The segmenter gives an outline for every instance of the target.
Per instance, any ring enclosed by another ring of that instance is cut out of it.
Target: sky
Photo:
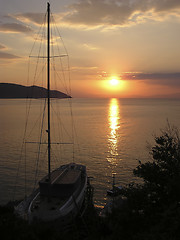
[[[51,11],[54,15],[70,58],[72,97],[90,97],[103,98],[108,97],[131,98],[162,98],[166,97],[171,98],[180,98],[180,0],[50,0]],[[43,0],[0,0],[0,82],[16,83],[26,85],[27,81],[27,60],[34,41],[34,37],[42,21],[42,16],[46,11],[47,1]]]

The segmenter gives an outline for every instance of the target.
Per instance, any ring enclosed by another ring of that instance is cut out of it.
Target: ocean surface
[[[94,187],[94,204],[101,207],[107,202],[106,190],[112,187],[112,174],[115,173],[116,184],[125,186],[133,181],[139,181],[133,175],[133,170],[138,164],[138,160],[145,162],[151,159],[149,155],[148,144],[153,145],[155,135],[159,135],[163,129],[167,126],[167,121],[172,125],[179,127],[180,121],[180,100],[156,99],[72,99],[70,105],[72,105],[72,111],[68,112],[69,99],[56,100],[56,108],[52,107],[52,113],[58,111],[57,117],[57,121],[52,115],[52,131],[56,137],[52,137],[52,168],[56,168],[60,165],[74,161],[86,165],[87,169],[88,175],[92,177],[91,182]],[[35,188],[40,179],[47,171],[46,155],[47,151],[46,138],[46,130],[38,131],[41,127],[46,125],[45,120],[45,116],[41,113],[44,107],[43,100],[31,100],[31,112],[26,106],[26,100],[20,99],[0,99],[0,187],[0,204],[6,204],[9,200],[21,199]],[[41,148],[37,147],[38,138],[42,141]],[[73,119],[73,124],[69,119],[69,114]],[[38,155],[39,150],[43,156]],[[27,116],[29,121],[25,122]],[[56,138],[59,133],[58,141]],[[75,141],[74,145],[70,144]]]

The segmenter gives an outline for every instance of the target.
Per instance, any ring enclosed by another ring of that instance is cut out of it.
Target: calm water
[[[87,165],[88,175],[93,177],[92,183],[95,189],[94,199],[96,205],[101,206],[106,202],[106,190],[111,187],[112,181],[112,173],[116,173],[116,180],[117,184],[125,185],[132,181],[137,180],[133,177],[132,170],[138,165],[138,159],[146,162],[149,158],[147,147],[147,142],[153,143],[153,135],[159,133],[167,124],[167,118],[171,124],[178,127],[180,122],[180,100],[118,99],[73,99],[73,115],[75,126],[74,140],[75,140],[74,154],[75,161]],[[47,148],[45,144],[39,149],[43,155],[38,162],[35,161],[38,150],[37,145],[33,143],[25,144],[22,149],[22,141],[24,134],[24,129],[26,118],[26,100],[4,100],[0,99],[0,125],[1,129],[0,140],[0,203],[3,204],[13,199],[14,193],[16,199],[23,198],[25,185],[27,190],[27,195],[31,191],[35,184],[34,177],[37,181],[43,176],[47,170],[46,157]],[[52,117],[52,131],[56,133],[52,141],[68,142],[69,143],[73,141],[69,133],[72,125],[69,121],[67,108],[68,100],[57,100],[57,107],[61,110],[61,114],[57,115],[58,121]],[[35,141],[35,137],[41,136],[37,130],[44,123],[38,120],[43,117],[40,113],[42,108],[42,100],[31,100],[32,109],[28,126],[32,130],[26,134],[28,137],[27,141]],[[72,161],[73,153],[71,145],[67,144],[59,145],[54,144],[52,155],[52,167],[54,168],[64,163]],[[24,149],[27,153],[26,161],[24,161]],[[57,130],[60,130],[60,136],[57,141]],[[37,165],[39,170],[36,174],[34,173]],[[44,140],[44,132],[42,138],[42,143]],[[60,139],[63,134],[63,140]],[[23,180],[26,175],[26,181]]]

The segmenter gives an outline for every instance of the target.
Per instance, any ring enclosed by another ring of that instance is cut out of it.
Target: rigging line
[[[74,143],[74,128],[75,128],[74,126],[73,117],[72,108],[72,104],[70,100],[68,102],[70,103],[71,115],[71,119],[72,119],[71,123],[72,139]],[[70,80],[70,75],[69,71],[68,72],[68,76],[69,90],[66,83],[64,87],[65,88],[68,94],[71,95]],[[61,80],[61,79],[58,74],[56,70],[56,66],[53,60],[53,64],[54,72],[56,73],[60,80]],[[58,50],[58,51],[60,55],[60,51],[59,46],[57,42],[57,37],[56,40],[56,44],[58,47],[57,46]],[[68,54],[65,55],[67,55],[68,70],[69,70],[69,57]],[[66,79],[65,80],[66,77],[64,71],[63,70],[63,74],[65,81]],[[73,145],[73,161],[74,159],[74,144]],[[64,49],[66,50],[66,54],[68,52],[67,51],[64,45]],[[63,65],[61,60],[61,66]],[[55,30],[58,28],[55,26],[56,27]],[[61,39],[62,41],[62,38]]]
[[[25,129],[27,130],[28,121],[30,113],[30,111],[32,103],[32,98],[30,98],[29,95],[26,99],[26,120]],[[29,58],[28,65],[28,72],[27,85],[29,85],[30,70],[30,60]]]
[[[27,181],[26,168],[26,143],[25,146],[25,167],[24,165],[25,169],[25,198],[27,195]]]
[[[69,56],[65,54],[61,54],[63,55],[55,55],[48,58],[61,58]],[[29,56],[29,58],[40,58],[45,59],[43,58],[47,59],[47,57],[45,56]]]
[[[65,72],[69,72],[69,68],[68,70],[64,70],[61,63],[61,66],[62,70],[60,71],[64,74],[61,75],[64,77],[61,77],[58,73],[56,69],[56,64],[54,58],[53,61],[51,63],[54,74],[54,79],[56,79],[55,77],[57,76],[61,83],[62,83],[63,87],[66,91],[67,94],[69,94],[68,88],[66,82],[66,77]],[[52,49],[54,53],[54,48],[52,48]]]
[[[39,164],[40,155],[41,145],[42,137],[44,122],[45,114],[46,104],[46,100],[45,98],[43,113],[42,121],[41,126],[41,130],[39,139],[40,139],[38,147],[38,154],[36,164],[35,179],[34,184],[34,188],[35,188],[37,181],[38,168]]]
[[[68,79],[69,77],[69,69],[68,60],[68,55],[67,51],[64,46],[65,45],[63,45],[65,52],[64,56],[66,56],[67,58],[67,64],[66,62],[67,67],[66,67],[67,69],[66,70],[64,69],[62,59],[60,59],[61,70],[63,77],[62,79],[58,74],[56,70],[56,69],[55,65],[56,66],[54,63],[54,70],[56,73],[58,77],[64,86],[64,89],[66,89],[66,93],[68,93],[69,95],[70,90],[69,92],[67,84],[66,82],[67,78],[65,72],[68,72]],[[59,55],[61,55],[61,52],[59,46],[59,41],[57,40],[57,36],[55,39],[58,52]],[[57,28],[55,22],[56,21],[52,21],[54,22],[54,27],[55,35],[58,35]],[[62,39],[60,36],[61,41],[62,43]]]
[[[34,80],[33,84],[34,86],[37,81],[38,81],[40,75],[41,77],[41,74],[43,78],[43,76],[42,72],[43,74],[46,67],[46,64],[44,63],[42,67],[40,72],[38,74],[37,73],[35,78],[34,76]],[[43,87],[43,84],[42,85]]]
[[[68,66],[69,72],[68,76],[69,88],[69,94],[71,97],[71,78],[70,73],[71,75],[70,70],[70,64],[69,55],[68,58]]]
[[[63,133],[62,135],[62,127],[59,123],[59,121],[57,122],[58,132],[57,130],[58,136],[56,137],[60,140],[58,141],[61,141]],[[60,145],[57,150],[59,152],[59,156],[61,160],[62,158],[62,146]],[[53,71],[54,73],[54,79],[56,90],[57,88],[56,74],[55,71]],[[60,101],[59,103],[57,98],[56,101],[56,105],[55,103],[56,111],[57,113],[58,111],[58,105],[59,107],[58,102],[60,105]],[[54,108],[53,111],[55,111]],[[54,52],[54,47],[53,50]]]
[[[54,163],[57,168],[59,164],[58,162],[58,159],[56,155],[54,150],[52,148],[51,154],[52,152],[52,158]],[[60,141],[60,135],[59,122],[57,122],[58,130],[58,131],[56,130],[55,132],[55,123],[54,114],[52,114],[53,118],[53,129],[54,133],[58,133],[59,139]],[[62,159],[62,156],[61,151],[57,151],[60,149],[58,148],[62,149],[62,147],[60,144],[57,148],[56,146],[56,152],[59,152],[59,159]],[[56,88],[57,89],[56,81],[56,77],[54,72],[54,77]],[[57,99],[55,99],[56,103],[55,106],[57,109]],[[54,48],[52,48],[52,53],[54,53]],[[55,110],[53,109],[52,109],[53,111]],[[53,144],[52,141],[51,144]]]
[[[56,23],[55,22],[55,27],[59,36],[60,36],[63,46],[67,55],[68,67],[68,69],[70,69],[70,65],[68,52],[65,45],[63,40],[61,36],[58,28],[57,27]],[[71,95],[71,89],[70,85],[71,87],[70,80],[70,70],[68,75],[69,87],[69,91],[68,91]]]
[[[56,80],[55,71],[53,71],[53,72],[53,76],[54,74],[53,78],[56,86],[56,90],[57,88]],[[55,126],[54,121],[55,123],[54,118],[52,122],[53,122],[53,128],[54,134],[56,131],[55,130]],[[52,43],[51,50],[53,56],[54,54],[54,48]],[[51,60],[51,64],[53,67],[54,69],[54,64],[55,66],[54,61],[55,61],[53,57],[53,63]],[[51,26],[51,36],[53,36],[53,34],[52,29],[53,29]],[[54,115],[52,114],[53,119],[54,117]],[[56,103],[57,105],[57,101],[56,99]]]
[[[65,132],[69,137],[71,140],[71,136],[70,135],[64,126],[64,125],[56,111],[55,111],[53,106],[51,106],[52,109],[56,115],[58,120],[59,120],[60,124],[63,128],[63,129]]]
[[[17,182],[19,175],[20,168],[22,160],[23,153],[23,149],[25,145],[25,141],[27,132],[28,120],[30,112],[30,106],[32,100],[31,100],[29,105],[27,104],[28,98],[26,98],[26,118],[24,129],[23,139],[20,152],[20,157],[18,162],[17,171],[17,172],[15,180],[14,190],[13,195],[13,201],[15,198],[16,194]],[[29,79],[29,60],[28,63],[28,73],[27,82]],[[28,109],[27,106],[28,106],[29,106]],[[26,189],[25,190],[26,192]]]
[[[19,175],[20,168],[23,154],[23,149],[25,145],[25,141],[27,130],[28,120],[26,117],[25,126],[23,137],[23,139],[21,147],[20,156],[18,163],[17,170],[16,178],[15,179],[15,183],[13,195],[13,200],[15,199],[16,193],[17,182]],[[28,110],[28,116],[30,111],[31,110]]]
[[[30,107],[31,105],[32,99],[30,100],[30,104],[27,104],[28,102],[28,98],[26,98],[26,105],[27,106],[29,107],[26,107],[26,117],[25,126],[24,130],[23,139],[21,147],[20,156],[18,164],[16,177],[15,180],[15,185],[13,195],[13,199],[15,199],[16,190],[18,177],[19,176],[19,172],[21,164],[23,152],[23,149],[25,145],[24,142],[25,144],[26,132],[27,134],[28,119],[30,112]],[[28,61],[28,73],[27,82],[29,82],[30,65],[30,61]],[[25,188],[25,195],[26,193],[26,186]],[[26,167],[25,170],[26,172]],[[26,158],[26,154],[25,157]],[[26,161],[26,159],[24,160]],[[26,176],[26,173],[25,174]]]
[[[62,137],[63,133],[62,135],[63,131],[62,130],[62,126],[59,121],[57,121],[57,125],[58,131],[56,131],[58,135],[57,138],[58,139],[60,140],[58,141],[62,141],[63,138]],[[53,109],[52,110],[56,113],[60,112],[58,111],[58,107],[60,103],[61,102],[57,100],[59,99],[55,99],[56,103],[57,104],[53,105]],[[62,159],[62,145],[59,145],[57,149],[57,153],[59,153],[59,159]],[[57,72],[53,71],[54,75],[54,81],[56,89],[57,89],[57,86],[56,73]],[[52,52],[54,52],[54,48],[52,48]],[[55,127],[53,124],[54,128],[54,133],[55,131]],[[55,105],[56,111],[54,108]],[[54,64],[54,60],[53,58],[53,62]],[[55,154],[56,160],[57,158]]]
[[[50,144],[55,145],[69,145],[74,143],[68,142],[53,142]],[[31,141],[27,141],[24,143],[33,144],[37,144],[37,143],[42,145],[46,145],[49,143],[45,142],[37,142]]]
[[[37,77],[38,68],[39,64],[39,59],[41,58],[38,57],[36,63],[36,65],[34,75],[34,79],[33,77],[34,82],[33,83],[35,84]],[[42,42],[42,38],[41,37],[41,42],[39,51],[38,55],[39,56],[41,49]]]
[[[72,134],[73,141],[74,143],[74,131],[75,127],[74,123],[74,119],[72,107],[72,100],[71,99],[67,99],[69,100],[70,108],[71,117],[72,121],[71,119]],[[74,155],[75,153],[75,149],[73,144],[73,161],[75,157]]]
[[[60,33],[58,28],[57,27],[56,23],[52,14],[51,13],[53,21],[55,26],[55,28],[61,40],[66,53],[68,56],[68,52],[65,45]]]
[[[56,87],[57,90],[57,86],[56,75],[58,76],[58,74],[56,70],[55,60],[53,58],[53,62],[52,63],[54,71],[53,70],[54,74],[54,80]],[[59,130],[59,125],[60,127],[61,126],[62,129],[62,124],[61,125],[59,124],[59,120],[58,122],[58,128]],[[52,47],[52,52],[54,55],[54,47]],[[60,135],[60,131],[58,131],[59,135],[59,139],[61,139]],[[56,101],[56,105],[55,105],[57,108],[57,98]],[[59,111],[56,112],[53,107],[54,112],[56,113]],[[64,86],[65,88],[67,87],[65,86]]]
[[[43,44],[45,37],[45,30],[43,30],[44,25],[45,27],[46,18],[47,12],[44,17],[44,21],[40,28],[40,31],[38,33],[39,38],[38,41],[40,38],[40,43],[38,53],[38,55],[35,67],[33,80],[33,84],[35,84],[37,78],[38,70],[39,62],[40,58],[40,54],[42,50],[40,49],[43,49],[44,44]],[[35,44],[37,40],[37,37],[35,41],[35,42],[29,56],[30,59],[32,54],[34,47],[35,49]],[[42,32],[41,30],[42,28]]]
[[[40,113],[32,128],[30,132],[26,138],[28,139],[31,135],[39,121],[40,118],[41,120],[41,116],[44,114],[42,113]]]
[[[46,159],[47,154],[48,150],[48,148],[46,148],[46,152],[45,150],[43,157],[42,155],[42,159]],[[33,191],[37,190],[36,189],[37,180],[36,182],[35,184],[34,182],[34,186]],[[39,178],[39,172],[41,171],[37,171],[37,179]],[[47,163],[45,161],[44,161],[44,163]],[[45,164],[44,164],[44,165],[45,165]]]
[[[63,129],[64,125],[60,122],[62,121],[57,121],[58,131],[57,130],[58,134],[58,137],[60,141],[61,141],[61,140],[63,137]],[[63,154],[63,149],[64,149],[62,145],[73,144],[73,143],[68,142],[70,143],[61,144],[61,143],[57,145],[57,152],[59,155],[59,159],[64,159],[62,158],[63,156],[62,152]],[[58,119],[57,116],[56,118]],[[53,110],[54,112],[54,109]]]
[[[51,124],[52,122],[51,131],[54,133],[53,136],[55,140],[55,134],[57,131],[58,134],[59,130],[58,128],[58,132],[57,129],[55,127],[55,123],[54,114],[52,114],[52,119]],[[52,147],[51,149],[52,159],[54,160],[53,155],[54,157],[54,150],[53,152]],[[53,144],[54,146],[54,144],[58,145],[55,143],[51,142],[51,147],[52,145]],[[56,161],[54,161],[54,162],[55,162]]]
[[[65,89],[66,94],[70,96],[70,94],[68,88],[66,84],[66,79],[63,79],[62,81],[62,79],[58,73],[55,66],[57,65],[54,65],[56,64],[52,65],[53,71],[56,75],[62,84],[64,89]],[[64,72],[66,71],[61,71]]]
[[[45,59],[42,60],[42,64],[41,73],[42,73],[41,78],[41,86],[43,86],[43,88],[45,84],[46,85],[44,82],[45,82],[44,79],[46,79],[45,75],[46,77],[45,71],[46,67],[46,63]],[[43,55],[45,55],[46,50],[45,45],[42,50]],[[43,39],[47,38],[46,37],[46,33],[44,30],[42,37],[43,35]],[[45,87],[46,88],[46,86]]]
[[[41,74],[42,74],[42,78],[43,78],[43,74],[42,73],[43,73],[46,66],[47,65],[43,64],[43,68],[42,66],[40,73],[39,71],[39,74],[37,74],[37,68],[38,70],[37,66],[35,71],[34,78],[34,85],[36,81],[36,77],[38,79]],[[29,132],[29,136],[27,136],[27,138],[31,136],[31,134],[33,131],[35,127],[38,122],[38,121],[41,117],[41,114],[40,114],[35,123],[34,124],[34,125],[30,133]],[[29,112],[31,112],[30,111],[32,100],[32,98],[30,98],[30,102],[28,111]],[[29,116],[29,114],[28,112],[28,116]],[[29,63],[30,65],[30,60]],[[43,79],[42,80],[43,83]]]
[[[65,53],[67,56],[68,69],[69,71],[69,62],[69,58],[68,53],[62,38],[60,34],[59,29],[58,29],[55,21],[53,15],[52,16],[53,21],[54,19],[53,23],[54,21],[54,26],[55,26],[54,28],[57,34],[60,38],[64,49],[65,51]],[[60,62],[62,70],[63,77],[64,81],[66,79],[65,75],[64,71],[65,73],[63,66],[62,59],[60,59]],[[61,53],[59,52],[61,52],[59,48],[59,45],[57,41],[57,37],[56,40],[57,49],[60,56]],[[67,86],[66,85],[67,92],[72,92],[70,91],[69,91]],[[71,74],[68,72],[70,71],[67,72],[69,73],[68,76],[68,80],[70,79],[69,75]],[[69,86],[70,88],[70,85]]]
[[[58,117],[56,117],[57,119],[57,123],[58,129],[57,134],[58,132],[57,140],[58,138],[59,142],[62,142],[63,136],[63,125],[61,121],[60,119],[59,121],[60,117],[58,120]],[[55,114],[52,115],[58,115],[59,112],[57,110],[57,112],[54,110],[54,104],[52,110]],[[61,151],[62,150],[62,146],[60,146]],[[56,107],[57,105],[58,104],[55,105]]]
[[[35,169],[36,175],[35,174],[36,180],[35,178],[34,184],[33,191],[36,189],[38,184],[37,185],[38,181],[38,180],[41,176],[40,172],[44,171],[44,167],[42,170],[42,166],[44,166],[46,162],[47,150],[48,150],[47,147],[43,155],[42,154],[41,152],[41,159],[42,157],[41,161],[38,162],[42,164],[39,164],[37,169]]]
[[[54,151],[52,149],[52,157],[55,167],[55,168],[59,167],[58,159]]]
[[[56,89],[58,89],[57,86],[56,70],[56,68],[55,59],[53,59],[52,65],[54,77],[54,82]],[[58,132],[58,137],[59,141],[61,141],[63,133],[62,128],[62,123],[61,125],[59,121],[57,121],[57,125],[58,129],[57,134]],[[58,105],[59,107],[58,102],[60,105],[60,101],[59,103],[58,99],[55,99],[56,103],[55,106],[56,110],[55,111],[54,106],[53,104],[53,108],[52,110],[56,113],[60,112],[58,110]],[[57,152],[59,152],[59,156],[61,160],[62,158],[62,147],[61,145],[57,148]],[[52,44],[52,53],[54,56],[54,47]],[[52,31],[52,28],[51,29]]]
[[[68,95],[69,93],[69,91],[68,86],[66,82],[66,73],[65,72],[68,72],[69,74],[69,68],[68,71],[65,71],[64,68],[63,64],[62,59],[60,59],[60,63],[62,76],[62,79],[60,78],[58,73],[55,69],[57,75],[62,82],[67,93]]]
[[[65,80],[63,82],[62,78],[61,78],[56,70],[55,64],[51,67],[53,67],[53,71],[56,75],[62,84],[64,89],[65,89],[65,91],[69,96],[67,85],[66,87]],[[52,63],[51,62],[51,64],[52,64]]]
[[[59,122],[55,121],[56,120],[54,114],[52,114],[53,119],[52,123],[54,124],[52,124],[53,132],[58,134],[56,136],[54,133],[54,137],[57,136],[57,140],[61,141],[59,140],[61,140],[60,136],[63,134],[60,135],[60,133]],[[59,151],[59,158],[61,161],[62,157],[61,154],[62,146],[57,143],[58,144],[51,142],[51,144],[56,144],[56,147],[55,148],[58,153]],[[55,158],[53,158],[55,164],[58,168],[57,163],[58,163],[57,158],[54,151],[51,152],[53,152],[53,156],[55,156]],[[56,104],[53,104],[53,107],[54,105],[57,109],[57,98],[56,100],[55,98]],[[56,122],[56,126],[55,128],[55,124]],[[53,111],[55,110],[53,109],[52,109]],[[56,80],[55,83],[56,85]],[[60,152],[59,150],[60,148]]]
[[[41,29],[45,26],[46,22],[47,11],[44,16],[44,18],[43,22],[40,27],[38,33],[36,35],[35,40],[33,44],[32,48],[30,52],[30,56],[31,55],[33,51],[37,40],[39,40],[38,36],[40,36]]]
[[[29,99],[28,95],[27,93],[26,104],[26,117],[25,130],[26,132],[28,123],[28,119],[30,112],[30,108],[32,101],[31,97],[29,101]],[[28,61],[28,72],[27,81],[27,85],[29,85],[30,70],[30,58]],[[27,91],[28,92],[28,88]],[[29,105],[28,103],[29,102]]]
[[[78,136],[76,128],[76,125],[74,123],[74,117],[72,103],[73,105],[72,99],[68,99],[71,106],[70,108],[71,112],[72,124],[73,138],[73,142],[76,143],[74,142],[78,143],[76,145],[77,145],[77,149],[80,155],[80,144],[78,140]],[[75,143],[73,147],[73,149],[74,153],[72,154],[75,154]]]
[[[27,134],[28,119],[30,112],[30,108],[32,100],[33,99],[30,99],[30,103],[28,104],[27,105],[28,97],[26,100],[26,106],[28,106],[28,108],[26,108],[26,116],[25,127],[24,131],[22,144],[21,146],[20,157],[18,162],[16,178],[15,179],[15,183],[13,195],[13,199],[15,199],[15,198],[17,183],[18,178],[21,164],[22,161],[23,149],[25,145],[24,142],[25,144],[26,132]],[[35,39],[33,46],[30,52],[30,56],[31,55],[33,50],[35,46],[36,41],[37,43],[38,37],[38,35],[40,35],[41,30],[44,25],[44,23],[43,23],[40,28],[39,31],[36,36],[37,36]],[[28,62],[28,74],[27,81],[29,85],[30,68],[30,59]],[[46,19],[47,12],[44,17],[44,19]],[[45,22],[45,20],[43,21]]]

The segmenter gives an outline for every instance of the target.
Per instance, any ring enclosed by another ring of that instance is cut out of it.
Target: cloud
[[[0,45],[0,59],[14,59],[21,58],[19,56],[9,53],[5,52],[4,50],[5,50],[9,49],[5,46],[1,44]]]
[[[2,23],[4,24],[0,24],[0,32],[10,32],[21,33],[19,32],[23,33],[27,33],[32,32],[32,29],[31,28],[20,23]]]
[[[180,13],[180,0],[80,0],[79,2],[69,5],[68,8],[69,11],[66,13],[62,19],[65,22],[69,24],[84,25],[92,26],[103,25],[119,26],[135,23],[143,19],[151,18],[154,20],[155,16],[159,21],[159,17],[162,17],[162,14],[167,15],[172,14],[176,15]]]
[[[45,20],[45,14],[43,13],[24,13],[20,14],[12,15],[14,16],[12,17],[20,21],[27,22],[32,22],[39,25],[43,23]]]
[[[91,50],[97,50],[99,48],[91,44],[84,43],[83,45],[86,49]]]
[[[95,66],[86,66],[88,67],[84,66],[85,67],[81,66],[82,67],[78,66],[73,66],[75,67],[70,68],[75,71],[83,70],[87,71],[88,70],[92,71],[91,70],[93,71],[97,69],[99,67]]]
[[[0,49],[5,49],[6,47],[4,45],[0,44]]]
[[[162,85],[170,86],[175,87],[180,87],[180,73],[178,72],[176,73],[124,73],[120,75],[121,79],[126,80],[136,80],[142,81],[142,80],[147,82],[151,84]]]
[[[21,57],[16,56],[16,55],[4,52],[0,51],[0,59],[16,59]]]

